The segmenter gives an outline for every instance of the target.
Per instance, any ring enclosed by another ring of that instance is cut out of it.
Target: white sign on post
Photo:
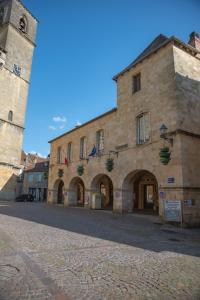
[[[167,221],[178,222],[182,222],[182,212],[181,201],[179,200],[165,200],[164,202],[165,220]]]

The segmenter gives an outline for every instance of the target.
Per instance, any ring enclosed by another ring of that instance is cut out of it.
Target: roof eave
[[[51,143],[60,138],[73,132],[93,122],[103,117],[104,117],[109,114],[113,113],[117,111],[117,108],[116,107],[111,110],[106,112],[105,113],[94,118],[79,126],[70,130],[71,131],[66,132],[63,134],[49,141],[47,142],[51,144]]]
[[[153,54],[159,50],[163,47],[170,43],[172,43],[176,42],[181,45],[195,53],[198,54],[200,53],[200,51],[199,51],[193,47],[188,44],[185,43],[181,41],[181,40],[174,36],[171,36],[169,39],[162,43],[162,44],[140,59],[133,64],[133,63],[131,64],[127,67],[117,74],[112,78],[115,81],[117,81],[118,77],[122,75],[126,72],[130,70],[130,69],[134,67],[138,64],[140,63],[145,59]]]

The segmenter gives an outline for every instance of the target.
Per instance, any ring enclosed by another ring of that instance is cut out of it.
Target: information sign
[[[167,221],[178,222],[182,222],[182,212],[181,201],[179,200],[165,200],[164,202],[165,220]]]

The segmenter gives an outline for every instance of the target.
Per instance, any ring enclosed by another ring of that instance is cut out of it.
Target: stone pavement
[[[162,225],[157,217],[132,214],[119,216],[107,211],[92,211],[81,208],[67,208],[37,203],[18,203],[0,202],[0,300],[46,300],[82,299],[89,300],[112,300],[129,299],[134,300],[153,299],[166,300],[177,299],[184,300],[200,299],[200,230],[182,229],[166,225]]]

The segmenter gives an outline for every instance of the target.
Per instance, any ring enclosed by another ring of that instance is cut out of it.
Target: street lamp
[[[167,141],[173,146],[173,138],[170,138],[169,136],[170,134],[168,133],[168,129],[166,125],[164,124],[162,124],[160,128],[160,138],[161,138]]]

